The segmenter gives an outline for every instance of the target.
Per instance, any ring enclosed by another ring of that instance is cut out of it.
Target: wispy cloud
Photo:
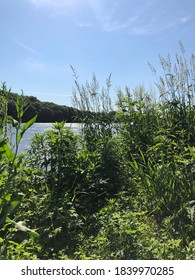
[[[22,42],[18,40],[14,39],[11,40],[14,42],[19,46],[25,50],[33,54],[40,55],[40,53],[36,50],[35,49],[28,46]]]
[[[77,26],[81,28],[86,27],[92,27],[95,25],[99,26],[104,32],[124,32],[128,34],[140,36],[143,35],[155,35],[165,31],[181,27],[188,23],[191,18],[191,16],[182,9],[183,14],[177,14],[177,5],[181,5],[180,1],[176,4],[167,0],[162,1],[160,0],[120,0],[116,1],[110,0],[29,0],[31,3],[40,8],[50,8],[52,11],[52,15],[58,16],[59,15],[70,15],[79,11],[80,19],[75,20]],[[168,8],[170,12],[166,12]]]
[[[181,26],[187,23],[191,18],[191,16],[187,14],[185,15],[178,15],[173,6],[171,7],[173,11],[172,13],[167,13],[167,7],[165,2],[154,0],[147,1],[143,0],[132,1],[130,0],[120,0],[115,3],[109,0],[88,0],[97,22],[102,29],[107,32],[111,32],[122,31],[134,35],[153,35],[158,34],[172,28],[181,28]]]
[[[182,17],[178,17],[174,18],[167,23],[166,28],[171,28],[180,27],[180,26],[185,24],[186,23],[191,20],[191,17],[189,16],[184,16]]]

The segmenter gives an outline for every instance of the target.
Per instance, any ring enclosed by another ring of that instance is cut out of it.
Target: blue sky
[[[160,74],[159,54],[165,57],[169,52],[174,59],[175,53],[179,51],[179,40],[184,44],[187,57],[194,53],[195,41],[195,0],[189,0],[101,0],[0,0],[0,32],[1,36],[0,45],[0,82],[7,82],[7,88],[11,87],[12,91],[21,93],[21,88],[26,95],[33,95],[43,101],[48,101],[71,106],[71,96],[74,80],[70,66],[71,65],[76,69],[81,83],[91,80],[92,74],[94,72],[100,85],[104,85],[107,77],[112,73],[112,85],[113,95],[117,86],[122,88],[126,85],[132,89],[143,83],[148,88],[153,85],[155,80],[147,63],[153,64]]]

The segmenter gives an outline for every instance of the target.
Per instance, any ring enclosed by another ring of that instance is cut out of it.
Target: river
[[[43,133],[51,129],[52,129],[52,123],[34,123],[24,134],[19,146],[18,153],[18,154],[22,154],[20,153],[27,151],[30,145],[30,141],[31,139],[35,134],[36,133]],[[66,123],[65,126],[70,127],[73,132],[77,134],[80,134],[81,130],[81,124],[75,123]],[[14,142],[14,131],[12,127],[11,133],[11,137],[13,144]]]

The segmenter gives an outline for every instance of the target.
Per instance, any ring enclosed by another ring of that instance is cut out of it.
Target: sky
[[[111,73],[111,93],[114,97],[117,87],[121,87],[122,91],[127,85],[131,90],[143,83],[147,89],[153,87],[155,79],[148,65],[149,61],[157,70],[157,74],[162,74],[158,55],[165,56],[169,53],[174,61],[176,53],[179,53],[179,40],[184,45],[187,58],[194,54],[195,40],[195,0],[60,0],[0,0],[0,82],[6,82],[7,88],[11,88],[12,92],[21,93],[21,89],[27,95],[36,96],[39,100],[53,102],[60,105],[72,106],[71,100],[72,90],[74,86],[74,77],[70,65],[76,69],[81,85],[90,80],[94,72],[100,85],[104,86],[107,78]]]

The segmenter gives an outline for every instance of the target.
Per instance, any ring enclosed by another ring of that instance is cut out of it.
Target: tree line
[[[22,95],[23,103],[24,103],[25,111],[23,117],[23,122],[27,122],[30,119],[37,115],[36,122],[43,123],[47,123],[60,122],[64,121],[69,123],[73,123],[84,122],[85,118],[94,117],[97,119],[105,119],[110,118],[108,119],[114,120],[115,111],[112,111],[106,114],[98,112],[98,113],[82,110],[64,105],[58,105],[54,103],[50,102],[43,102],[33,96],[28,96]],[[16,120],[18,119],[16,105],[16,100],[20,95],[16,93],[9,92],[8,97],[8,115],[12,116]]]
[[[73,107],[69,107],[64,105],[58,105],[54,103],[50,102],[41,102],[40,100],[33,96],[24,96],[23,94],[22,98],[25,105],[25,112],[23,116],[23,122],[26,122],[34,116],[37,115],[37,119],[36,122],[59,122],[64,121],[72,123],[73,122],[77,122],[79,121],[81,112]],[[17,116],[16,101],[19,96],[19,95],[15,93],[9,92],[8,109],[8,114],[17,120]]]

